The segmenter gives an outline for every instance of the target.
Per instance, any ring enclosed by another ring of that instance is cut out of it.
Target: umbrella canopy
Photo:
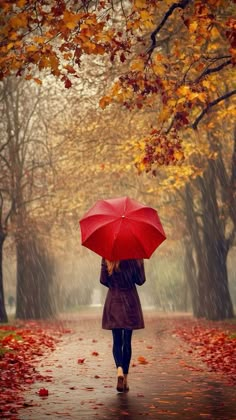
[[[144,205],[128,197],[117,198],[97,201],[93,207],[88,211],[80,221],[81,234],[82,238],[82,245],[90,249],[105,258],[111,261],[127,259],[145,258],[149,258],[155,250],[166,238],[165,234],[156,210],[150,207]]]

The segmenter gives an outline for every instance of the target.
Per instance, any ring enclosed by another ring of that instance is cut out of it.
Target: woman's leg
[[[124,329],[123,342],[123,359],[122,363],[123,369],[124,374],[127,375],[129,371],[129,367],[131,359],[132,353],[131,338],[132,340],[132,330]]]
[[[123,362],[122,351],[123,342],[122,335],[122,329],[114,329],[112,330],[113,340],[113,354],[115,362],[117,368],[123,366],[122,363]]]
[[[123,392],[124,390],[124,378],[122,362],[123,362],[122,350],[123,342],[123,330],[121,329],[114,329],[112,330],[113,338],[113,354],[117,369],[117,384],[116,388],[118,392]]]

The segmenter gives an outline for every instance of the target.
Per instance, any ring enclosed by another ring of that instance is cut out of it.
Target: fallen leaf
[[[141,356],[138,357],[138,362],[141,364],[148,364],[149,363],[146,359],[145,357]]]
[[[38,391],[38,395],[42,397],[50,395],[49,394],[49,393],[47,389],[46,388],[42,388]]]

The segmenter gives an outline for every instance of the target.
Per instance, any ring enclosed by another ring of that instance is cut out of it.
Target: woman
[[[111,262],[102,258],[100,281],[103,285],[109,288],[104,305],[102,321],[102,328],[112,330],[113,340],[113,354],[117,370],[117,392],[129,391],[128,380],[128,374],[132,351],[131,342],[133,330],[144,328],[144,323],[142,310],[139,297],[137,292],[136,285],[141,285],[146,281],[143,260],[124,260]]]

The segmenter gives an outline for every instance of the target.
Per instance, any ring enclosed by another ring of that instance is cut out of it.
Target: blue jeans
[[[132,334],[133,330],[123,329],[118,328],[116,329],[112,329],[113,341],[113,354],[116,366],[117,367],[122,367],[123,369],[124,374],[128,374],[129,368],[132,352],[131,344]]]

